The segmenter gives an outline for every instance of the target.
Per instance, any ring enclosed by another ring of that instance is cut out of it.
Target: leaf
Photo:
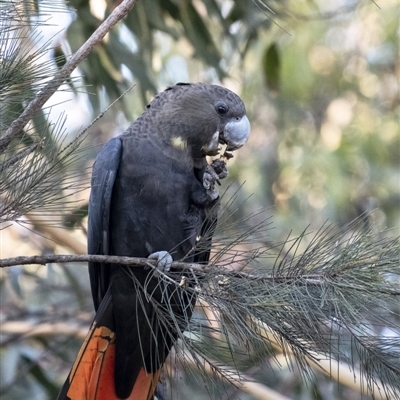
[[[53,58],[58,68],[58,69],[62,69],[62,68],[65,64],[67,60],[66,56],[62,49],[61,45],[58,45],[54,47],[54,49]]]
[[[280,84],[280,73],[281,69],[280,56],[279,52],[278,47],[276,43],[272,43],[266,50],[264,54],[263,61],[263,71],[266,82],[268,89],[274,92],[278,92]]]
[[[20,281],[20,277],[23,273],[21,267],[15,267],[11,268],[8,272],[8,280],[10,285],[14,292],[19,298],[23,299],[24,297],[23,293],[21,289]]]
[[[239,1],[235,1],[234,5],[230,11],[227,17],[227,21],[228,20],[230,24],[232,24],[239,20],[243,19],[243,17],[247,12],[247,8],[245,4],[243,2]]]
[[[110,39],[108,49],[113,60],[118,60],[119,66],[123,64],[130,69],[135,78],[140,85],[144,104],[147,104],[148,100],[145,96],[145,92],[148,91],[153,94],[157,93],[157,89],[153,82],[149,69],[146,65],[145,61],[141,55],[133,52],[123,43],[118,38],[115,32],[110,32]]]
[[[149,23],[148,17],[149,13],[144,7],[143,2],[139,2],[135,7],[132,13],[129,13],[126,19],[126,25],[131,31],[137,39],[139,45],[140,53],[144,56],[149,63],[151,60],[154,45],[153,40],[153,35],[150,28]]]
[[[47,150],[43,153],[50,159],[54,157],[54,159],[57,163],[58,160],[57,153],[59,149],[57,141],[58,137],[54,135],[51,124],[41,108],[34,116],[32,121],[35,129],[35,134],[39,137],[43,144],[43,147]]]
[[[54,51],[52,55],[52,57],[56,65],[59,70],[63,68],[67,61],[67,57],[62,48],[59,44],[54,47]],[[65,82],[69,85],[74,94],[77,95],[77,91],[75,87],[71,78],[68,78]]]
[[[71,288],[71,292],[73,292],[78,303],[80,309],[84,309],[86,302],[86,298],[83,292],[82,286],[79,281],[79,280],[76,276],[75,272],[72,267],[71,270],[69,265],[60,264],[60,267],[62,270],[70,288]]]
[[[55,398],[58,394],[59,389],[54,383],[50,381],[42,367],[37,363],[23,355],[23,359],[29,367],[29,372],[48,394],[50,398]]]
[[[161,7],[163,7],[165,11],[169,13],[172,18],[176,20],[180,20],[180,17],[179,8],[173,1],[169,0],[163,0],[161,3]]]
[[[69,229],[73,229],[81,224],[83,219],[88,215],[88,203],[85,203],[85,204],[75,209],[71,212],[67,214],[63,217],[63,226]]]
[[[2,390],[13,383],[16,379],[18,375],[18,369],[20,361],[21,355],[20,347],[16,344],[10,344],[2,349],[0,362],[1,361],[0,368],[1,366],[1,382]]]
[[[172,36],[176,41],[179,37],[179,32],[175,27],[171,27],[166,24],[164,14],[166,10],[162,9],[165,6],[164,1],[156,0],[148,0],[142,3],[144,6],[145,12],[147,16],[148,22],[153,31],[156,29],[164,32]]]
[[[192,3],[185,0],[180,8],[180,19],[184,27],[187,38],[192,44],[195,50],[195,56],[201,59],[206,63],[214,67],[220,77],[224,77],[225,73],[220,66],[221,56],[213,40],[208,28]]]

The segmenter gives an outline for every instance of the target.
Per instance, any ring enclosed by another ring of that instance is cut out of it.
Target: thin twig
[[[219,371],[224,373],[224,377],[238,389],[245,393],[252,395],[255,399],[270,400],[291,400],[290,398],[279,393],[264,384],[265,383],[258,382],[252,377],[240,372],[233,368],[222,365],[221,364],[218,368]],[[197,358],[201,360],[204,368],[208,373],[214,375],[215,373],[215,369],[211,367],[219,364],[216,361],[202,358],[198,353]],[[185,354],[185,363],[197,365],[199,360],[195,360],[191,354]]]
[[[0,153],[8,146],[11,141],[26,125],[33,116],[55,92],[82,60],[87,57],[92,50],[112,28],[117,23],[133,8],[138,0],[123,0],[121,4],[116,7],[109,16],[95,31],[73,56],[69,60],[60,71],[56,73],[54,77],[43,89],[29,104],[22,113],[10,126],[0,139]]]
[[[37,264],[44,265],[48,263],[93,262],[101,263],[129,265],[132,267],[143,267],[156,266],[156,261],[151,259],[134,257],[103,255],[89,255],[85,254],[73,255],[64,255],[50,254],[52,255],[22,256],[4,259],[0,259],[0,268],[9,267],[19,265],[26,265]],[[214,265],[210,264],[206,265],[179,261],[174,261],[170,267],[174,269],[191,270],[198,273],[205,273],[214,270],[217,275],[222,275],[233,278],[241,278],[251,280],[262,281],[274,284],[293,284],[295,281],[297,285],[325,286],[327,283],[327,277],[322,275],[313,274],[309,275],[289,276],[257,275],[229,269],[222,266]],[[399,290],[388,290],[378,290],[378,292],[396,296],[400,294]],[[169,277],[162,270],[157,271],[168,279]],[[354,290],[358,290],[355,286]]]
[[[40,145],[41,144],[36,143],[32,145],[19,152],[5,161],[1,163],[0,164],[0,173],[9,168],[13,165],[21,160],[37,149]]]
[[[382,384],[378,379],[374,379],[371,383],[366,383],[363,372],[353,366],[347,364],[343,361],[339,362],[331,358],[327,359],[326,355],[314,353],[314,357],[309,357],[306,355],[308,362],[313,369],[317,371],[322,372],[331,379],[335,380],[339,383],[348,387],[358,392],[366,392],[373,393],[374,399],[379,400],[389,399],[388,398],[383,390],[382,392]],[[284,342],[283,341],[279,343],[269,327],[264,323],[258,320],[257,324],[261,327],[260,334],[265,340],[277,350],[282,351]],[[282,356],[284,357],[279,357],[279,364],[281,369],[290,368],[292,367],[289,363],[288,354]],[[284,351],[290,354],[293,354],[290,346],[285,346]]]

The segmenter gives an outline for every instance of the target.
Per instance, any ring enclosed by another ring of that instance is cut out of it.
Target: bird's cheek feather
[[[221,138],[220,138],[223,143],[227,144],[227,150],[230,151],[235,150],[243,146],[247,141],[249,137],[250,133],[250,123],[247,117],[244,116],[238,120],[233,120],[227,123],[223,131]]]

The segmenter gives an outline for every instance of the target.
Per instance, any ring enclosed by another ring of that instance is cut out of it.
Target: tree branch
[[[82,60],[87,57],[92,50],[115,25],[134,7],[138,0],[123,0],[121,4],[116,7],[109,16],[96,30],[89,38],[69,60],[60,71],[56,73],[54,77],[28,105],[21,114],[10,126],[0,139],[0,154],[8,146],[11,141],[26,125],[33,116],[34,113],[41,108],[44,104],[55,92]]]
[[[37,264],[44,265],[48,263],[92,262],[128,265],[132,267],[141,267],[145,266],[156,267],[156,261],[151,259],[134,257],[103,255],[90,255],[86,254],[72,255],[65,255],[49,254],[51,255],[22,256],[4,259],[0,259],[0,268],[9,267],[19,265],[26,265]],[[221,275],[221,282],[224,277],[240,278],[257,281],[264,281],[273,284],[293,284],[294,282],[298,285],[326,286],[329,276],[310,274],[311,275],[285,276],[278,276],[263,274],[257,275],[227,268],[222,265],[203,264],[189,263],[181,261],[174,261],[171,266],[175,269],[189,270],[200,273],[206,273],[216,267],[224,271],[216,271],[216,275]],[[388,289],[386,290],[378,290],[378,292],[396,296],[400,295],[400,290],[394,290]],[[166,274],[159,270],[159,272],[168,278]],[[220,283],[229,285],[229,281]]]
[[[65,255],[49,254],[51,255],[31,256],[22,256],[4,259],[0,259],[0,268],[21,265],[39,264],[43,265],[50,263],[88,262],[92,262],[116,264],[129,265],[135,267],[152,265],[156,266],[156,261],[151,259],[134,257],[102,255],[89,255],[85,254],[73,255]],[[176,261],[172,263],[172,268],[183,269],[192,269],[198,272],[206,271],[208,265],[194,264]]]

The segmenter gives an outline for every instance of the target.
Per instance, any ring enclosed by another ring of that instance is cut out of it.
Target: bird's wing
[[[112,193],[120,162],[122,150],[121,138],[114,138],[105,144],[97,157],[92,174],[91,193],[89,203],[88,236],[88,254],[101,255],[106,255],[110,254],[110,234],[109,230]],[[95,308],[97,311],[109,285],[109,266],[101,263],[97,263],[89,262],[89,270],[91,289]]]

